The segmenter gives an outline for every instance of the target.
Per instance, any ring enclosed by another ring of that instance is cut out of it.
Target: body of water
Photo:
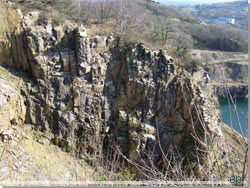
[[[248,98],[238,99],[235,100],[236,108],[237,108],[237,112],[235,112],[233,105],[233,103],[228,101],[228,99],[224,98],[220,98],[219,101],[220,105],[221,117],[222,121],[231,126],[237,131],[240,133],[242,128],[243,135],[246,137],[247,137],[248,129]],[[240,128],[241,125],[241,130]]]

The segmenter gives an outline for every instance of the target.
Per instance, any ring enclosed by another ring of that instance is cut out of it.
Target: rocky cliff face
[[[244,98],[248,96],[248,86],[245,84],[211,84],[213,88],[214,94],[219,97],[226,98],[227,99],[229,92],[233,99],[238,98]]]
[[[152,50],[141,44],[126,43],[121,38],[110,36],[104,37],[99,36],[89,37],[85,29],[63,26],[53,27],[50,22],[41,24],[37,24],[38,13],[31,13],[22,19],[19,27],[23,29],[19,36],[12,38],[15,42],[11,42],[9,47],[12,51],[7,60],[0,63],[16,68],[20,68],[30,74],[32,78],[21,90],[27,110],[25,122],[43,131],[51,130],[54,136],[53,141],[67,152],[77,149],[82,153],[97,152],[109,145],[116,144],[122,147],[122,152],[131,160],[142,164],[147,162],[147,153],[153,152],[154,159],[160,163],[163,153],[167,153],[171,150],[176,154],[176,158],[184,158],[184,167],[199,174],[198,160],[200,165],[212,163],[217,140],[222,137],[217,110],[214,104],[212,95],[208,90],[202,89],[198,83],[192,79],[190,74],[174,64],[173,59],[161,50]],[[212,149],[204,155],[203,150],[208,148]]]
[[[235,82],[238,83],[247,83],[248,75],[248,64],[246,63],[228,62],[224,62],[226,63],[217,63],[208,65],[208,71],[209,75],[213,81],[218,82],[224,82],[222,81],[229,83]]]
[[[202,62],[207,63],[203,65],[206,67],[206,70],[209,77],[209,86],[212,86],[215,95],[219,97],[227,97],[229,91],[234,98],[239,98],[246,97],[248,93],[248,87],[247,83],[248,77],[248,55],[244,53],[230,52],[208,51],[202,50],[193,50],[192,54],[191,54],[193,58],[200,60]],[[195,73],[195,78],[202,79],[201,71]]]
[[[213,83],[209,84],[213,86],[214,94],[219,97],[227,97],[229,92],[231,94],[233,98],[243,98],[247,96],[248,94],[248,87],[247,83],[248,75],[248,64],[244,63],[236,62],[226,62],[224,63],[220,63],[210,64],[208,67],[208,73],[210,77],[212,82]]]

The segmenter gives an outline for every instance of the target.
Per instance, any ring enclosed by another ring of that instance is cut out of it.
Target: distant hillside
[[[239,1],[224,3],[218,3],[207,5],[200,5],[192,6],[195,8],[191,12],[197,17],[207,22],[212,22],[214,18],[215,19],[219,17],[222,17],[235,18],[236,22],[237,25],[245,29],[247,29],[248,21],[248,1],[246,0],[242,0],[244,1]]]
[[[24,13],[36,10],[44,12],[43,16],[38,20],[43,23],[47,19],[52,19],[54,24],[63,23],[68,20],[73,23],[82,24],[90,27],[92,31],[99,35],[112,32],[151,46],[165,48],[174,56],[183,58],[188,50],[192,48],[214,50],[247,52],[247,32],[230,26],[214,26],[206,25],[198,19],[191,15],[181,11],[177,8],[163,5],[151,0],[111,0],[107,1],[99,0],[92,1],[86,0],[82,0],[80,5],[74,0],[39,0],[41,1],[29,0],[25,1],[21,0],[10,0],[17,3],[21,8]],[[200,6],[198,10],[206,10]],[[210,6],[220,6],[216,4]],[[240,7],[244,6],[238,3]]]

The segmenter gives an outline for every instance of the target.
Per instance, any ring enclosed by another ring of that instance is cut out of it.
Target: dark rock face
[[[162,152],[168,152],[170,147],[179,152],[179,157],[185,157],[195,164],[197,158],[192,157],[198,146],[201,150],[205,144],[211,145],[221,134],[218,117],[218,111],[209,109],[216,109],[211,99],[213,98],[209,91],[204,90],[192,79],[190,74],[175,65],[172,58],[166,55],[165,51],[159,50],[155,51],[147,48],[141,44],[124,43],[121,39],[112,37],[88,36],[84,28],[74,28],[52,27],[50,23],[46,25],[35,25],[34,15],[31,14],[22,21],[25,29],[22,35],[22,40],[25,52],[27,61],[10,61],[10,65],[17,67],[24,67],[32,74],[33,82],[27,84],[27,88],[22,90],[27,108],[26,123],[43,130],[51,130],[55,136],[54,142],[63,147],[66,151],[70,151],[76,147],[82,152],[91,152],[100,149],[103,137],[109,137],[109,144],[118,143],[127,157],[133,161],[142,162],[146,158],[145,153],[153,151],[155,158],[160,159]],[[206,161],[204,157],[200,152],[200,160]],[[160,143],[162,147],[158,148]],[[14,57],[12,59],[19,59]]]
[[[214,94],[218,97],[226,98],[228,96],[229,92],[233,99],[234,98],[243,98],[247,97],[248,93],[248,86],[246,85],[241,85],[227,86],[220,85],[216,86],[213,86]]]

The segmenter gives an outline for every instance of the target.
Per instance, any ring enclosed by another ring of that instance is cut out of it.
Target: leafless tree
[[[98,21],[98,22],[103,23],[104,23],[110,19],[112,15],[113,9],[113,3],[115,3],[111,0],[96,0],[94,3],[95,11],[96,9],[96,14]]]
[[[75,0],[75,6],[77,9],[77,20],[80,24],[81,21],[81,23],[85,23],[85,24],[89,22],[90,17],[92,14],[91,15],[92,9],[91,5],[92,1],[93,0]]]
[[[170,38],[171,32],[171,23],[166,17],[162,16],[157,16],[157,18],[153,25],[152,36],[153,40],[159,41],[162,44],[166,44],[168,39]]]

